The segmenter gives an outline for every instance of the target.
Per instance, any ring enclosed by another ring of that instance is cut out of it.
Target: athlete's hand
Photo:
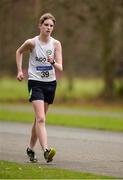
[[[23,72],[18,72],[17,77],[18,80],[21,81],[23,80],[24,76],[23,77]]]
[[[49,54],[47,58],[48,62],[52,63],[54,59],[53,59],[52,55],[51,57]]]

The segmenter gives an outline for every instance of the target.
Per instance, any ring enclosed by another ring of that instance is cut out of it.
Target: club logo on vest
[[[52,53],[52,51],[51,50],[47,50],[46,53],[47,55],[51,55]]]

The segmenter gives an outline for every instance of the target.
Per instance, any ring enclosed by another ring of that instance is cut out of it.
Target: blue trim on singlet
[[[54,68],[51,66],[38,66],[37,65],[36,70],[39,71],[52,70]]]

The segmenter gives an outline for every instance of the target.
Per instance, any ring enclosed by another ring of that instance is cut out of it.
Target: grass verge
[[[68,170],[59,169],[55,168],[45,168],[38,164],[22,164],[11,162],[4,161],[0,161],[0,179],[112,179],[110,178],[115,179],[112,177],[104,176],[91,174],[89,173],[84,173]]]
[[[71,99],[88,99],[96,97],[102,90],[104,85],[103,82],[103,80],[98,78],[92,79],[74,79],[73,85],[73,89],[71,90],[69,90],[69,84],[66,78],[59,79],[56,93],[56,100],[61,99],[65,101]],[[13,101],[24,100],[28,98],[27,80],[23,80],[21,83],[17,81],[17,79],[16,78],[4,77],[2,78],[0,78],[1,86],[0,100],[3,102],[9,100],[9,101]]]
[[[52,125],[59,125],[73,127],[86,128],[101,129],[105,130],[118,131],[123,132],[123,121],[122,117],[116,117],[110,116],[112,117],[97,115],[99,116],[92,116],[76,114],[73,115],[69,114],[51,114],[49,113],[47,117],[47,124]],[[33,122],[34,116],[33,112],[18,111],[1,109],[0,112],[0,119],[1,121],[20,122]]]

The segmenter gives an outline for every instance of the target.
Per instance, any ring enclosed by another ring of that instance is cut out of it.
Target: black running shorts
[[[32,80],[28,80],[28,90],[30,94],[29,101],[31,102],[35,100],[45,100],[43,101],[49,103],[47,104],[52,104],[55,96],[55,94],[57,83],[56,81],[48,82],[44,82]]]

